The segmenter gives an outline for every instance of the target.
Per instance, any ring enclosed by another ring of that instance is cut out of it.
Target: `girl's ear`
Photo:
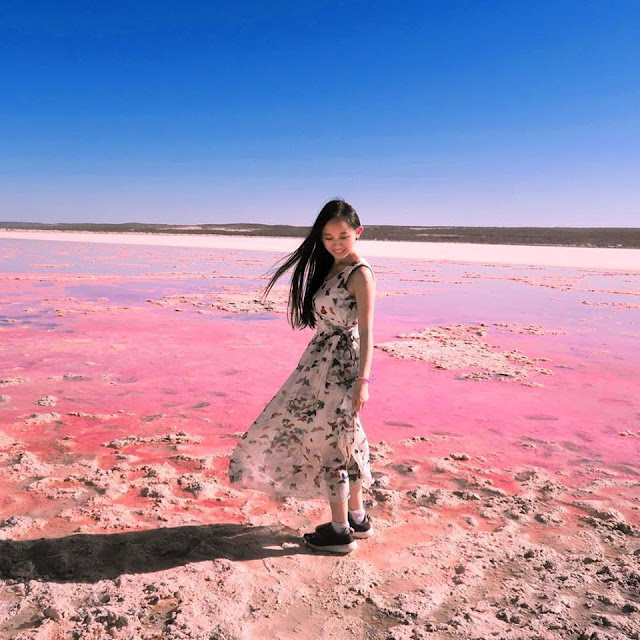
[[[359,226],[357,230],[356,231],[356,239],[358,239],[362,232],[363,232],[364,228],[363,226]]]

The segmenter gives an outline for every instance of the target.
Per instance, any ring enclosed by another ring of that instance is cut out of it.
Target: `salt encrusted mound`
[[[11,453],[5,454],[9,462],[8,466],[0,467],[0,477],[4,477],[15,482],[19,482],[31,478],[49,476],[54,468],[50,465],[41,461],[38,456],[29,451],[19,451],[12,455]]]
[[[492,379],[503,381],[512,381],[529,386],[541,386],[536,382],[529,381],[528,377],[532,374],[552,375],[551,370],[537,366],[544,358],[531,358],[518,351],[499,351],[497,347],[488,344],[484,339],[487,333],[486,325],[474,326],[453,325],[433,328],[427,326],[418,332],[399,334],[400,340],[374,345],[378,348],[397,358],[419,360],[432,362],[436,369],[464,371],[470,369],[476,370],[460,374],[458,378],[475,380]]]
[[[84,375],[72,373],[66,373],[68,374],[48,376],[47,380],[58,381],[66,380],[71,381],[86,381],[90,379]]]
[[[41,406],[56,406],[58,400],[57,397],[53,396],[46,396],[42,398],[37,400],[35,404]]]
[[[40,425],[49,424],[61,420],[61,415],[56,412],[48,412],[46,413],[36,413],[32,414],[25,420],[25,424],[30,425]]]
[[[640,310],[640,304],[635,304],[622,302],[608,301],[593,301],[583,300],[582,303],[583,305],[598,306],[609,306],[614,307],[617,309]]]
[[[0,378],[0,387],[11,386],[22,384],[28,382],[28,379],[23,377],[13,377],[9,378]]]
[[[287,313],[288,288],[275,286],[271,291],[268,297],[264,298],[261,291],[248,291],[235,287],[223,287],[221,291],[193,294],[186,294],[164,296],[162,300],[146,299],[149,303],[164,307],[171,307],[176,311],[183,311],[189,307],[193,307],[200,313],[208,313],[211,308],[228,313],[251,314],[268,312],[279,313]]]
[[[102,421],[112,420],[120,418],[123,415],[119,413],[105,414],[93,414],[85,412],[79,411],[71,411],[66,414],[74,417],[89,418]]]
[[[7,451],[16,446],[22,444],[14,438],[4,432],[0,431],[0,452]]]
[[[538,325],[526,325],[515,323],[498,322],[493,324],[492,326],[496,327],[501,331],[521,335],[525,334],[534,335],[566,335],[568,331],[557,329],[548,329]]]
[[[0,540],[19,538],[31,533],[35,529],[42,529],[46,524],[45,519],[34,519],[27,516],[17,515],[11,516],[0,522]]]
[[[161,435],[143,437],[135,436],[130,436],[113,440],[102,445],[107,447],[119,449],[135,445],[155,443],[164,443],[174,445],[188,443],[200,443],[203,439],[199,436],[195,436],[189,435],[182,430],[174,434],[172,433]]]

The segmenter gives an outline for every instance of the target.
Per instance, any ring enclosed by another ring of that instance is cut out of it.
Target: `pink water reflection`
[[[152,303],[168,296],[206,295],[228,291],[255,294],[265,283],[264,273],[281,255],[254,252],[4,240],[0,244],[2,356],[0,378],[26,377],[29,381],[0,389],[9,399],[0,408],[3,429],[52,459],[64,455],[53,443],[63,434],[74,435],[74,452],[102,457],[111,453],[100,445],[116,437],[157,432],[160,425],[199,434],[213,451],[228,451],[235,441],[229,436],[246,428],[293,368],[311,333],[290,331],[282,313],[233,313],[174,299],[163,306]],[[398,333],[416,331],[425,326],[486,324],[488,344],[543,359],[551,372],[537,388],[496,380],[463,380],[456,371],[435,369],[431,363],[396,359],[381,351],[375,353],[376,382],[363,420],[371,440],[399,441],[413,435],[432,437],[427,449],[432,456],[458,449],[486,457],[488,464],[502,466],[530,464],[558,470],[580,464],[623,465],[634,475],[640,449],[640,437],[634,435],[640,428],[640,388],[637,365],[640,360],[640,331],[637,326],[640,276],[568,269],[445,264],[373,258],[380,292],[376,320],[376,342],[393,341]],[[57,396],[60,420],[34,430],[25,426],[25,417],[37,410],[34,403],[47,394]],[[495,323],[534,325],[563,332],[553,336],[502,332]],[[69,413],[118,415],[106,422]]]

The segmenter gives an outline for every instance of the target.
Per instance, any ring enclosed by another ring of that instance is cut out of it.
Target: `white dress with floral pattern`
[[[303,498],[328,498],[332,501],[347,500],[350,482],[360,482],[365,489],[372,484],[369,462],[369,447],[359,416],[352,408],[352,393],[359,371],[359,343],[356,301],[345,286],[350,275],[358,267],[372,268],[366,261],[360,260],[324,282],[314,296],[314,309],[317,321],[317,329],[294,371],[246,432],[234,451],[230,461],[229,474],[232,484],[253,489],[258,489],[279,497],[292,495]]]

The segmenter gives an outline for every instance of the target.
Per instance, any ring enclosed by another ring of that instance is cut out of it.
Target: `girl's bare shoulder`
[[[362,261],[350,273],[346,283],[349,291],[353,294],[359,289],[364,290],[372,288],[374,286],[375,280],[372,269],[366,261]]]

